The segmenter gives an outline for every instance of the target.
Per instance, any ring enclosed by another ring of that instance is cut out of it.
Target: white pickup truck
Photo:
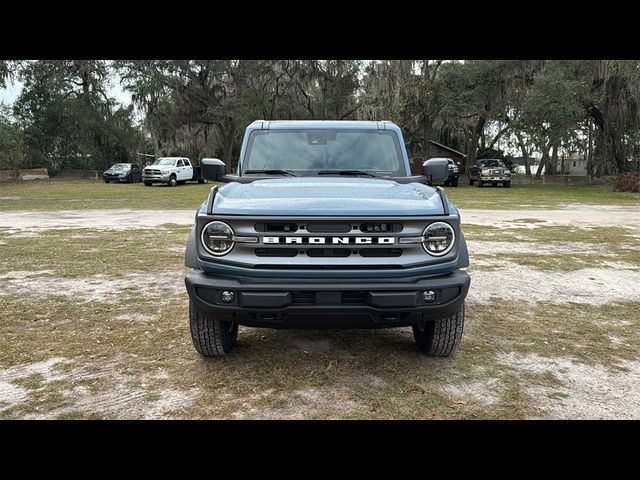
[[[196,181],[199,183],[205,183],[205,181],[201,176],[201,171],[200,167],[194,167],[189,159],[185,157],[160,157],[153,164],[144,168],[142,174],[142,180],[145,186],[150,186],[154,183],[162,183],[171,186],[175,186],[179,183],[183,183],[187,181]]]

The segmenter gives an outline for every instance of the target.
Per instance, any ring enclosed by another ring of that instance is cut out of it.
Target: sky
[[[16,80],[13,84],[9,83],[5,89],[0,88],[0,103],[4,103],[11,106],[18,97],[22,89],[22,83]],[[123,105],[129,105],[131,102],[131,97],[129,93],[123,90],[119,82],[117,81],[112,81],[107,92],[109,96],[114,98],[119,103]]]

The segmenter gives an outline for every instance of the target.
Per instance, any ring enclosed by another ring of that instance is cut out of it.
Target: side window
[[[183,161],[182,160],[178,160],[176,166],[179,167],[183,167],[184,165]]]
[[[190,161],[188,159],[184,159],[184,165],[188,167],[189,166],[191,166]]]

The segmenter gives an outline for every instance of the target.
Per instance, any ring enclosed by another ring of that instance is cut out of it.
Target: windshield
[[[500,160],[492,159],[488,160],[485,160],[481,162],[480,163],[481,166],[486,167],[504,167],[504,163]]]
[[[347,170],[357,170],[374,173],[380,175],[405,176],[404,165],[397,135],[390,131],[346,129],[297,129],[286,130],[253,131],[250,137],[243,167],[244,171],[251,170],[286,170],[300,174],[314,174],[321,171],[332,170],[338,171]]]
[[[120,163],[116,164],[114,164],[111,168],[111,170],[129,170],[130,168],[130,164]]]
[[[173,166],[175,163],[175,159],[165,158],[159,158],[152,164],[155,165],[169,165]]]

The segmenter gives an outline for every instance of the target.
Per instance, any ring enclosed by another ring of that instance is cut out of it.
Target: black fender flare
[[[199,266],[197,252],[196,236],[195,231],[195,224],[188,236],[185,254],[185,266],[193,268],[200,268]]]

